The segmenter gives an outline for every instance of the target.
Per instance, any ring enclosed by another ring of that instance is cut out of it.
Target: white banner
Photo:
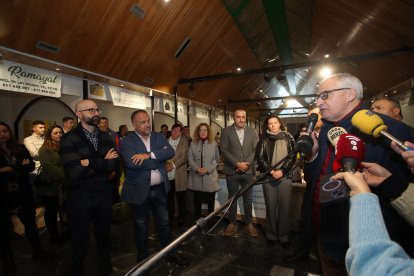
[[[223,111],[220,111],[216,110],[215,113],[215,120],[218,121],[224,121],[224,118]]]
[[[208,119],[209,117],[209,111],[207,109],[199,107],[196,106],[195,109],[195,114],[196,118],[203,119]]]
[[[252,190],[253,194],[252,207],[252,215],[253,217],[265,219],[266,217],[266,209],[263,192],[262,185],[255,185]],[[219,178],[219,182],[220,190],[216,194],[215,209],[227,202],[228,198],[228,193],[227,186],[225,178]],[[237,203],[238,203],[237,208],[237,214],[244,215],[243,198],[239,196]]]
[[[115,106],[119,106],[137,109],[141,109],[145,110],[146,108],[146,98],[143,94],[133,91],[116,87],[110,86],[109,85],[109,89],[112,99],[114,107]]]
[[[13,91],[34,94],[42,96],[61,97],[61,74],[25,65],[3,60],[0,66],[0,89]]]

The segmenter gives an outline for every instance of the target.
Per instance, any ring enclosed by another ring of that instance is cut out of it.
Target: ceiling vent
[[[40,49],[53,53],[58,53],[60,49],[57,47],[47,43],[40,41],[38,41],[37,46],[38,49]]]
[[[150,77],[145,77],[144,79],[144,83],[145,82],[149,84],[153,84],[154,83],[154,79],[148,78]]]
[[[191,40],[188,36],[183,42],[180,47],[176,51],[174,56],[177,58],[179,58],[187,48],[189,45],[191,41]]]
[[[145,15],[145,11],[139,6],[135,2],[131,8],[130,11],[132,14],[141,19],[143,19]]]

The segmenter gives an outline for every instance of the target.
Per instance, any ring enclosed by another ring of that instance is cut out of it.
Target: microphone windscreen
[[[357,128],[362,132],[368,135],[372,135],[375,137],[379,137],[380,135],[382,130],[387,130],[387,126],[384,123],[380,116],[379,116],[373,112],[365,109],[366,110],[361,110],[355,113],[353,117],[352,118],[352,125]]]
[[[336,154],[336,158],[338,162],[344,165],[344,160],[354,159],[356,161],[356,165],[354,169],[357,169],[362,161],[364,160],[365,146],[363,140],[356,136],[351,134],[342,134],[338,140]]]
[[[348,133],[347,132],[344,128],[340,127],[334,127],[329,130],[327,135],[328,137],[328,139],[332,145],[336,148],[337,143],[340,136],[340,135]]]

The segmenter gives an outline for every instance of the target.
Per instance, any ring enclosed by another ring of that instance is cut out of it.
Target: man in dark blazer
[[[246,125],[246,110],[236,110],[234,113],[234,124],[222,130],[220,145],[220,153],[224,159],[224,171],[226,178],[229,198],[235,195],[239,189],[239,187],[243,188],[253,182],[255,169],[253,164],[254,160],[255,149],[258,142],[258,135],[254,129]],[[243,195],[244,219],[247,224],[246,230],[250,236],[255,237],[258,235],[256,230],[252,223],[252,189],[248,189]],[[223,233],[227,236],[233,236],[237,231],[237,223],[236,219],[237,205],[237,200],[232,205],[229,211],[229,223]]]
[[[91,225],[93,225],[97,247],[97,251],[99,275],[111,275],[112,271],[109,237],[112,215],[111,188],[108,177],[118,171],[120,167],[120,161],[113,142],[109,134],[99,131],[98,127],[100,111],[93,100],[82,100],[76,104],[75,109],[76,116],[81,120],[78,126],[63,136],[60,145],[60,151],[62,163],[67,178],[64,183],[64,187],[67,196],[66,205],[71,241],[71,249],[69,269],[69,275],[84,275],[84,261],[89,245]]]
[[[167,196],[170,186],[166,170],[166,161],[174,157],[174,150],[162,133],[155,132],[151,131],[151,122],[148,113],[144,110],[135,110],[131,116],[131,121],[135,128],[135,132],[128,135],[124,139],[120,149],[120,153],[123,159],[125,166],[125,178],[121,195],[121,199],[130,204],[133,214],[135,230],[135,238],[137,253],[137,260],[141,261],[149,256],[148,235],[148,211],[152,211],[161,245],[164,247],[171,242],[171,230],[169,224],[167,201]],[[169,256],[169,260],[178,264],[184,264],[188,263],[180,256],[175,252]]]

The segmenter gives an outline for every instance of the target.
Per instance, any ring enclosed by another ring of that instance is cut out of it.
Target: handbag
[[[36,187],[49,186],[53,184],[54,183],[54,179],[47,174],[42,168],[43,167],[39,167],[34,183]]]

